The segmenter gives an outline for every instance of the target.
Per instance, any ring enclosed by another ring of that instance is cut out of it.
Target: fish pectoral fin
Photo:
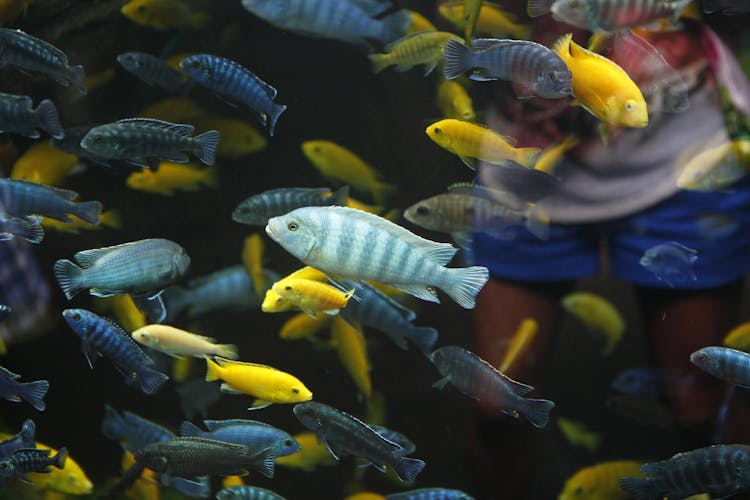
[[[189,160],[189,156],[185,153],[181,151],[176,151],[162,154],[161,159],[177,163],[187,163]]]
[[[93,369],[94,362],[99,358],[99,353],[93,345],[89,343],[85,337],[82,343],[82,351],[89,365],[90,369]]]
[[[502,409],[501,411],[506,414],[514,418],[519,419],[520,415],[518,411],[514,409]]]
[[[324,441],[324,443],[327,449],[336,461],[340,461],[341,460],[339,454],[334,449],[331,444],[326,441]]]
[[[113,292],[106,290],[95,288],[91,288],[89,292],[91,296],[92,295],[98,297],[111,297],[117,294]]]
[[[462,162],[468,167],[473,170],[476,170],[476,167],[474,163],[474,160],[470,158],[464,156],[458,155]]]
[[[390,284],[393,286],[403,291],[420,299],[431,302],[440,303],[436,290],[434,287],[423,284]]]
[[[248,410],[259,410],[265,408],[269,406],[274,403],[259,399],[256,399]]]
[[[230,386],[229,384],[225,382],[226,383],[222,383],[220,387],[220,391],[227,394],[237,395],[244,394],[240,391],[238,391]]]
[[[434,388],[441,390],[450,382],[449,377],[444,377],[435,382],[432,386]]]

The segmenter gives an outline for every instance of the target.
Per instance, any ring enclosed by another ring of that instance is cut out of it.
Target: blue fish
[[[33,103],[31,97],[9,94],[0,92],[0,132],[9,133],[14,133],[31,138],[37,138],[41,136],[39,128],[55,138],[62,138],[64,133],[60,124],[56,107],[53,102],[47,99],[41,101],[36,109],[32,108]]]
[[[387,500],[473,500],[474,497],[460,490],[440,488],[423,488],[419,489],[389,494],[384,498]]]
[[[65,222],[72,222],[68,215],[71,214],[93,225],[98,225],[102,206],[101,202],[95,201],[82,202],[76,203],[71,201],[79,196],[76,192],[52,187],[27,181],[4,178],[0,180],[0,207],[8,214],[14,217],[23,217],[29,215],[40,215]]]
[[[209,431],[204,431],[190,422],[184,421],[180,428],[180,435],[190,437],[201,437],[239,444],[246,445],[255,453],[271,446],[275,456],[286,456],[301,450],[299,443],[287,432],[265,423],[256,421],[234,419],[236,420],[203,420]]]
[[[180,62],[180,66],[190,77],[195,82],[231,100],[243,103],[251,109],[259,113],[263,124],[267,129],[272,137],[277,120],[287,106],[273,102],[277,94],[276,89],[262,80],[247,69],[231,60],[207,54],[198,54],[185,58]]]
[[[225,488],[219,491],[216,496],[216,500],[283,500],[285,498],[269,490],[255,486],[243,485],[237,485]]]
[[[671,241],[657,245],[646,250],[640,261],[640,265],[654,274],[659,281],[663,281],[670,287],[674,287],[675,283],[691,280],[696,281],[697,277],[692,269],[694,264],[698,257],[698,252],[674,241]]]
[[[171,440],[177,437],[174,433],[163,427],[142,417],[124,410],[122,417],[111,407],[105,404],[104,417],[102,421],[101,430],[105,437],[117,441],[128,451],[132,453],[151,443]]]
[[[0,397],[9,401],[18,402],[25,401],[39,411],[43,411],[46,406],[43,399],[49,388],[49,382],[46,380],[41,380],[24,383],[16,381],[21,376],[12,372],[1,366],[0,367]]]
[[[35,437],[36,426],[32,419],[28,419],[23,422],[20,432],[14,436],[4,441],[0,442],[0,458],[6,457],[17,450],[25,448],[33,448],[36,446]]]
[[[232,214],[232,219],[236,222],[244,224],[265,226],[270,218],[283,215],[295,209],[307,206],[346,206],[349,194],[349,186],[343,186],[333,193],[327,188],[282,188],[270,190],[249,197],[240,203]]]
[[[124,376],[126,384],[135,387],[139,387],[145,394],[152,394],[170,377],[148,367],[154,364],[153,360],[144,353],[137,344],[120,326],[109,320],[83,309],[65,309],[62,314],[67,324],[82,339],[82,350],[91,369],[99,355],[107,357]]]
[[[67,448],[62,447],[55,456],[50,456],[51,450],[47,449],[26,448],[18,449],[5,458],[0,459],[0,477],[8,477],[14,475],[23,475],[30,472],[50,472],[49,466],[53,466],[59,469],[63,469],[68,456]]]
[[[41,217],[35,216],[28,216],[19,218],[0,215],[0,241],[6,241],[12,239],[17,236],[25,240],[30,243],[40,243],[44,236],[44,231],[41,225]]]
[[[655,367],[637,367],[626,370],[620,373],[612,383],[612,387],[619,392],[633,396],[639,396],[656,399],[665,395],[665,384],[668,379],[663,370]]]
[[[183,75],[171,67],[161,59],[148,53],[140,52],[127,52],[117,56],[118,63],[126,70],[137,77],[144,82],[152,86],[157,86],[168,92],[177,92],[185,88],[186,82]]]
[[[65,152],[75,155],[84,162],[107,168],[111,167],[117,163],[126,164],[126,162],[119,162],[116,160],[110,160],[92,153],[81,146],[81,141],[91,129],[97,125],[85,125],[83,126],[68,127],[63,130],[64,136],[60,138],[53,138],[50,143],[55,147]],[[136,166],[139,171],[142,166]]]

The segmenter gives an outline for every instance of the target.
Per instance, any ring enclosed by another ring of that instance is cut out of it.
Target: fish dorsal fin
[[[478,38],[473,40],[472,41],[472,47],[475,52],[479,52],[498,47],[515,45],[522,46],[534,46],[548,50],[548,48],[540,44],[526,40],[504,39],[482,38]]]
[[[273,367],[266,365],[255,363],[245,362],[233,360],[226,358],[218,357],[218,356],[214,358],[214,361],[222,367],[229,365],[239,365],[248,366],[267,369],[275,371],[282,371]]]
[[[116,123],[139,125],[172,132],[185,136],[193,135],[194,129],[193,125],[187,124],[177,124],[155,119],[143,118],[128,118],[119,120]]]
[[[383,48],[383,52],[390,52],[394,48],[403,42],[413,39],[423,37],[426,35],[430,36],[434,36],[435,33],[439,33],[441,32],[427,31],[421,31],[419,32],[411,33],[404,36],[388,44]],[[456,35],[456,39],[460,40],[461,38]]]
[[[458,249],[454,247],[449,243],[444,243],[436,242],[420,237],[404,228],[393,223],[381,217],[370,214],[361,210],[345,207],[325,207],[326,210],[336,211],[346,216],[372,225],[387,232],[391,235],[401,239],[422,252],[426,258],[442,266],[448,263],[453,257]]]
[[[87,268],[94,266],[99,259],[110,253],[113,249],[113,247],[106,247],[102,248],[85,250],[76,253],[73,257],[76,262],[82,267]]]
[[[376,16],[384,12],[392,7],[392,3],[388,1],[370,0],[349,0],[349,3],[353,4],[361,9],[369,16]]]
[[[516,381],[499,371],[489,363],[485,360],[473,352],[467,351],[470,354],[493,371],[498,374],[514,393],[520,396],[524,396],[530,392],[534,389],[533,387]]]
[[[253,420],[235,419],[229,419],[227,420],[204,420],[203,423],[209,431],[212,431],[232,426],[260,426],[270,428],[276,428],[268,423]]]
[[[454,194],[469,195],[495,202],[498,197],[501,198],[506,197],[509,193],[502,190],[479,184],[468,182],[460,182],[449,185],[446,189],[449,193]]]
[[[371,285],[363,282],[360,282],[355,285],[359,288],[365,290],[369,293],[376,296],[380,300],[386,303],[401,315],[405,320],[410,321],[416,319],[417,315],[415,312],[409,309]],[[350,284],[354,282],[346,282]],[[359,297],[363,297],[361,293]]]
[[[7,179],[8,181],[12,181],[13,183],[22,184],[34,189],[46,191],[56,196],[64,199],[69,201],[78,198],[78,193],[74,191],[45,185],[23,180]]]
[[[20,378],[21,376],[22,375],[18,374],[12,372],[6,368],[0,366],[0,373],[4,376],[10,379],[15,380]]]
[[[630,77],[625,70],[621,68],[618,64],[602,55],[587,49],[575,43],[571,37],[569,44],[571,57],[575,58],[586,57],[592,57],[612,66],[622,73],[622,75],[630,80]]]
[[[277,89],[272,86],[264,81],[248,70],[248,71],[259,87],[261,87],[270,99],[272,100],[276,97],[277,93]]]
[[[11,102],[15,105],[25,106],[28,107],[32,107],[33,103],[31,97],[4,93],[0,92],[0,95],[4,101],[7,101]]]
[[[559,38],[552,46],[551,50],[554,52],[564,60],[572,57],[571,48],[573,43],[572,38],[572,33],[567,33]]]

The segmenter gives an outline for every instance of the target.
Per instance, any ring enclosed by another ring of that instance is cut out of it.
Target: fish
[[[46,380],[40,380],[22,383],[17,380],[22,376],[12,372],[5,368],[0,366],[0,397],[8,401],[19,402],[23,400],[39,411],[44,411],[46,405],[43,398],[44,398],[49,388],[49,382]]]
[[[639,499],[652,498],[664,496],[671,498],[684,498],[694,494],[707,493],[713,498],[727,498],[750,488],[750,480],[748,476],[750,469],[750,446],[738,444],[715,445],[676,454],[671,459],[643,464],[639,471],[649,477],[644,478],[626,477],[619,478],[619,485],[623,490]]]
[[[485,0],[463,0],[463,17],[464,37],[467,43],[471,44],[472,39],[484,1]]]
[[[225,487],[216,494],[216,500],[284,500],[284,497],[266,489],[257,486],[241,485],[237,485],[235,486]]]
[[[518,361],[527,355],[533,341],[538,331],[539,326],[537,321],[532,318],[524,318],[519,325],[515,333],[511,339],[504,354],[501,362],[497,368],[499,372],[506,373]]]
[[[138,25],[159,30],[165,30],[173,28],[182,29],[202,29],[207,21],[207,16],[201,12],[193,12],[187,4],[181,0],[131,0],[121,7],[121,13],[130,20]]]
[[[116,60],[124,69],[138,78],[145,83],[151,86],[156,86],[168,92],[178,93],[186,87],[186,79],[184,74],[175,70],[169,66],[161,59],[151,54],[143,52],[126,52],[117,56]]]
[[[188,161],[187,151],[193,152],[205,165],[213,165],[217,145],[220,139],[219,133],[214,130],[192,137],[194,126],[185,124],[179,124],[144,118],[129,118],[94,127],[81,139],[81,146],[88,152],[99,157],[109,159],[125,160],[136,165],[148,167],[156,159],[184,163]]]
[[[78,196],[76,192],[25,181],[4,178],[0,180],[0,211],[15,217],[23,217],[29,215],[41,215],[65,222],[71,222],[69,214],[75,215],[81,219],[92,224],[98,224],[102,206],[98,201],[81,202],[75,203],[71,201]]]
[[[260,451],[270,447],[275,457],[285,456],[298,452],[301,448],[291,435],[284,431],[266,423],[250,420],[230,419],[232,420],[204,420],[204,424],[209,431],[205,431],[190,422],[184,421],[180,427],[180,435],[184,437],[201,437],[248,446],[253,451]]]
[[[639,262],[641,266],[653,273],[657,279],[664,282],[671,288],[677,283],[688,281],[695,281],[698,279],[693,270],[693,266],[698,257],[698,252],[675,241],[669,241],[649,248],[645,251]]]
[[[715,146],[700,150],[702,144],[686,148],[675,160],[675,165],[677,169],[676,185],[681,189],[693,191],[706,192],[726,189],[748,174],[744,163],[738,154],[738,148],[750,145],[750,141],[742,140],[724,142]]]
[[[281,114],[286,110],[287,106],[273,102],[277,94],[276,89],[242,66],[231,60],[207,54],[196,54],[182,60],[180,67],[193,81],[217,93],[223,97],[243,104],[260,115],[261,121],[268,130],[269,135],[273,136],[277,121]]]
[[[305,313],[299,313],[288,320],[283,324],[279,332],[279,338],[286,340],[295,340],[303,338],[311,339],[318,333],[330,325],[331,317],[321,313],[316,314],[314,318]]]
[[[369,39],[386,45],[403,36],[411,23],[411,16],[409,12],[400,10],[379,19],[373,17],[381,14],[391,6],[390,2],[384,1],[359,2],[347,0],[242,0],[242,6],[249,12],[280,29],[306,36],[331,39],[362,46],[366,45]]]
[[[473,68],[479,68],[476,72],[469,75],[469,79],[482,81],[503,79],[510,81],[517,85],[517,94],[521,97],[537,96],[548,99],[566,98],[572,94],[572,75],[563,59],[549,48],[534,42],[524,40],[492,39],[483,38],[473,40],[471,49],[458,40],[449,40],[445,46],[445,62],[443,74],[446,79],[453,79]]]
[[[214,384],[208,383],[201,379],[198,379],[185,383],[175,389],[178,394],[180,399],[180,406],[183,413],[188,419],[192,419],[198,414],[205,418],[208,407],[219,401],[221,393],[218,387]]]
[[[750,6],[739,0],[703,0],[702,3],[704,12],[710,13],[719,12],[719,11],[726,15],[733,15],[750,12]]]
[[[82,342],[81,347],[90,369],[99,356],[106,356],[123,375],[126,384],[138,388],[147,395],[153,393],[170,377],[151,368],[154,363],[138,346],[119,326],[109,320],[84,309],[65,309],[62,315],[69,327],[80,337]]]
[[[0,24],[6,25],[14,21],[23,14],[25,17],[29,5],[31,4],[33,0],[6,0],[0,4]]]
[[[384,207],[380,205],[375,205],[367,204],[350,196],[347,201],[346,206],[367,212],[372,214],[379,215],[384,211]]]
[[[372,492],[368,491],[361,491],[351,494],[344,498],[344,500],[385,500],[386,497],[377,493]]]
[[[439,84],[436,97],[439,109],[440,108],[444,118],[450,118],[467,121],[473,121],[476,117],[476,113],[473,107],[473,101],[463,86],[455,81],[442,79]]]
[[[6,439],[0,438],[3,439],[0,443],[0,457],[5,457],[17,450],[22,449],[35,448],[35,438],[36,426],[33,420],[27,418],[22,424],[21,429],[18,434],[11,436]]]
[[[475,27],[471,32],[487,34],[493,36],[505,36],[510,34],[517,39],[529,39],[531,34],[531,25],[518,24],[515,16],[506,12],[498,5],[484,0],[480,5]],[[465,9],[463,0],[440,3],[438,10],[439,14],[459,29],[467,28]],[[473,37],[465,36],[466,43],[471,43]]]
[[[171,326],[158,324],[152,324],[141,327],[131,333],[132,338],[142,345],[174,357],[190,356],[200,358],[213,355],[231,359],[239,358],[237,346],[232,344],[217,344],[215,339],[194,334]]]
[[[740,387],[750,387],[750,354],[738,350],[725,347],[715,346],[709,346],[698,350],[692,353],[689,361],[704,371],[720,379]]]
[[[266,365],[242,362],[217,357],[213,359],[206,358],[207,368],[205,380],[209,382],[223,379],[222,392],[234,394],[242,393],[256,398],[252,408],[261,408],[274,403],[286,404],[312,400],[312,392],[298,379],[290,374]]]
[[[382,436],[373,428],[351,415],[328,405],[317,402],[311,401],[296,404],[293,410],[295,416],[303,426],[316,433],[318,437],[327,447],[329,451],[338,461],[343,454],[350,454],[364,459],[380,471],[385,473],[385,465],[389,466],[402,482],[412,482],[426,465],[424,461],[406,457],[409,451]]]
[[[722,213],[707,213],[696,218],[695,224],[699,234],[703,239],[711,242],[715,242],[719,240],[725,240],[733,238],[738,234],[740,227],[736,218]]]
[[[160,161],[156,170],[143,169],[129,174],[126,180],[128,187],[139,191],[170,196],[177,191],[196,191],[203,187],[218,188],[217,170],[213,167],[201,168],[192,162],[184,163],[177,163],[166,161]]]
[[[542,399],[532,399],[523,397],[534,388],[515,381],[498,371],[484,360],[475,354],[458,346],[446,346],[433,351],[430,357],[433,364],[443,377],[432,386],[441,389],[450,382],[462,393],[476,399],[490,404],[504,413],[518,419],[521,414],[538,429],[547,426],[550,411],[556,406],[554,402]]]
[[[93,485],[83,469],[72,456],[68,456],[62,469],[52,468],[51,472],[33,473],[27,474],[27,478],[36,489],[74,495],[86,495],[91,493],[93,489]],[[36,441],[36,448],[49,450],[50,455],[57,456],[62,449],[58,450],[43,443]]]
[[[37,216],[27,216],[18,218],[0,215],[0,241],[6,241],[17,237],[21,238],[30,243],[39,244],[43,239],[44,235],[44,231],[41,225],[42,218]]]
[[[7,133],[16,133],[31,138],[40,138],[40,129],[55,138],[62,138],[64,133],[60,124],[56,107],[52,101],[48,99],[42,100],[36,109],[32,108],[33,103],[31,97],[4,93],[0,92],[0,132]]]
[[[657,399],[666,395],[665,387],[666,381],[673,381],[676,377],[667,373],[662,369],[644,366],[628,369],[618,374],[611,384],[611,387],[621,393],[633,396],[638,396]]]
[[[120,415],[111,406],[104,404],[104,416],[102,420],[101,429],[102,434],[109,439],[116,441],[126,450],[132,453],[152,443],[167,441],[176,438],[175,434],[162,426],[126,410]]]
[[[580,469],[567,479],[557,500],[598,500],[602,499],[613,500],[627,500],[632,497],[619,488],[618,479],[625,476],[632,476],[643,477],[639,470],[643,462],[632,460],[615,460],[599,463]]]
[[[582,448],[591,453],[595,453],[598,449],[602,439],[602,434],[589,430],[583,423],[563,417],[558,417],[557,422],[558,426],[566,439],[571,445]]]
[[[198,131],[205,131],[213,129],[218,130],[222,138],[217,147],[216,154],[220,156],[231,158],[239,158],[265,149],[267,145],[267,140],[257,129],[248,123],[240,119],[209,115],[195,119],[194,123]]]
[[[129,294],[118,294],[110,297],[104,297],[95,299],[95,304],[101,304],[101,310],[97,305],[96,309],[100,311],[110,311],[125,331],[134,331],[146,325],[147,321],[145,314],[137,308]]]
[[[46,449],[24,448],[15,451],[9,455],[0,459],[0,477],[7,477],[13,475],[24,475],[31,472],[49,472],[52,465],[58,469],[63,469],[68,456],[67,448],[62,447],[55,456],[50,456],[50,450]]]
[[[168,285],[183,275],[189,266],[190,259],[185,250],[178,244],[166,239],[155,238],[135,241],[112,246],[80,251],[73,256],[75,263],[65,259],[57,260],[53,267],[55,276],[64,294],[69,300],[82,290],[88,289],[91,295],[103,297],[124,293],[158,298],[158,294]]]
[[[0,66],[15,66],[20,70],[41,73],[52,78],[57,82],[65,86],[74,86],[82,95],[87,93],[84,84],[84,70],[82,66],[70,66],[66,55],[51,44],[17,29],[0,28]]]
[[[346,148],[331,141],[325,140],[309,140],[302,143],[301,148],[306,157],[325,178],[333,181],[342,182],[362,192],[370,193],[376,203],[382,203],[394,195],[397,189],[395,185],[385,183],[379,180],[379,175],[373,167],[368,164],[357,155]]]
[[[723,339],[722,344],[727,347],[742,351],[750,351],[750,322],[745,322],[733,328]]]
[[[286,215],[270,219],[266,228],[267,234],[289,252],[307,264],[321,270],[337,280],[346,279],[357,280],[368,279],[392,285],[418,298],[433,302],[439,302],[435,288],[440,288],[462,307],[469,309],[474,308],[476,295],[488,279],[489,273],[486,267],[448,268],[444,267],[457,251],[453,245],[426,240],[387,220],[368,213],[345,207],[304,207],[293,211]]]
[[[461,490],[442,488],[432,487],[434,488],[423,488],[400,492],[392,493],[385,496],[385,500],[472,500],[475,498]]]
[[[265,248],[262,237],[260,233],[255,233],[245,238],[242,254],[242,259],[247,272],[252,278],[257,296],[264,295],[270,284],[269,280],[264,273],[262,266],[262,262]]]
[[[641,91],[625,71],[612,61],[580,46],[572,40],[572,34],[568,33],[560,38],[551,49],[561,57],[571,72],[574,101],[607,125],[637,128],[643,128],[649,123],[648,111],[646,102]]]
[[[359,391],[368,399],[372,393],[372,381],[369,373],[370,367],[370,362],[368,358],[366,341],[360,326],[351,324],[340,317],[335,317],[331,324],[331,341],[342,364],[349,374]]]
[[[429,138],[446,150],[456,155],[471,169],[476,169],[470,159],[476,159],[497,165],[501,164],[507,160],[511,160],[525,167],[531,168],[535,162],[540,150],[534,147],[522,148],[513,147],[515,140],[501,135],[483,126],[471,122],[452,119],[443,119],[428,126],[425,131]]]
[[[65,152],[45,141],[33,144],[16,160],[11,171],[10,178],[20,180],[28,181],[55,187],[61,186],[66,177],[74,173],[79,162],[76,156]]]
[[[50,141],[51,145],[65,152],[76,156],[79,161],[84,165],[92,164],[98,166],[108,168],[112,167],[116,162],[95,154],[83,148],[80,143],[83,138],[95,125],[83,125],[85,126],[68,127],[63,130],[64,136],[60,138],[54,138]]]
[[[552,145],[542,151],[538,157],[533,167],[536,170],[552,175],[554,175],[555,169],[563,158],[566,152],[574,147],[580,142],[578,138],[574,136],[570,136],[561,142]]]
[[[590,332],[601,335],[605,339],[602,354],[606,356],[612,353],[619,343],[625,330],[625,322],[621,314],[612,303],[600,296],[589,292],[576,292],[564,296],[561,301],[563,308],[584,323]]]
[[[298,469],[311,470],[320,465],[332,465],[336,463],[336,459],[329,453],[325,445],[319,441],[316,435],[310,432],[302,432],[294,436],[295,441],[300,444],[301,449],[297,452],[291,455],[278,457],[276,461],[277,465]]]
[[[407,34],[420,32],[425,31],[438,31],[433,24],[419,12],[407,9],[403,9],[411,15],[411,21],[406,31]]]
[[[323,312],[330,315],[338,314],[339,310],[344,308],[353,296],[355,289],[351,289],[346,292],[328,284],[312,280],[286,278],[273,284],[273,290],[296,307],[315,318],[317,312]]]
[[[121,212],[116,209],[110,209],[101,212],[99,219],[99,223],[95,225],[82,220],[74,215],[69,215],[71,222],[64,222],[47,217],[41,217],[40,225],[45,230],[49,230],[63,233],[74,234],[80,234],[81,230],[91,231],[94,230],[100,230],[104,228],[117,229],[121,229],[122,225]]]
[[[125,497],[129,500],[160,500],[160,489],[157,476],[154,472],[148,469],[144,469],[131,487],[126,490]],[[125,473],[135,464],[135,460],[131,452],[124,450],[121,462],[121,470]]]
[[[443,52],[446,42],[451,39],[459,40],[458,36],[450,32],[434,31],[412,33],[386,46],[383,53],[372,54],[368,55],[371,62],[373,72],[378,73],[390,66],[396,66],[396,71],[401,72],[406,71],[420,64],[425,65],[424,74],[429,75],[443,58]]]
[[[232,214],[232,219],[236,222],[244,224],[265,226],[270,218],[283,215],[295,209],[307,206],[347,206],[347,201],[349,197],[349,186],[343,186],[334,192],[327,188],[282,188],[266,191],[249,197],[240,203]]]

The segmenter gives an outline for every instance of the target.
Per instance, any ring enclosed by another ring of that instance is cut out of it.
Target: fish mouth
[[[273,229],[271,228],[270,221],[265,227],[265,231],[268,236],[275,240],[276,240],[276,238],[273,233]]]

